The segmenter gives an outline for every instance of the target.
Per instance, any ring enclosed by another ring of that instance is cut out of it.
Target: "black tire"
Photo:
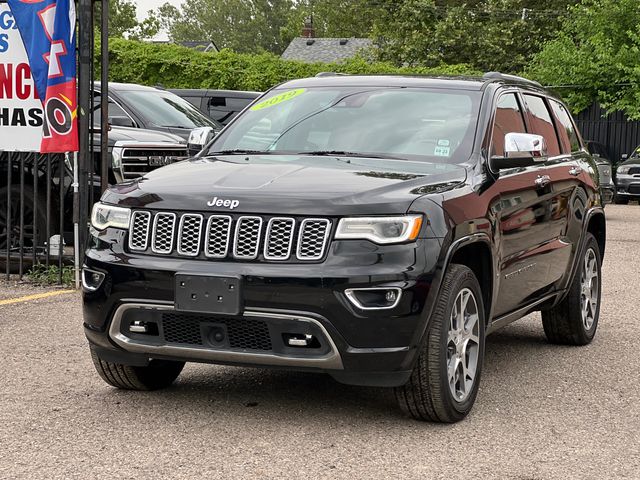
[[[132,366],[109,362],[101,359],[91,347],[91,355],[95,368],[102,379],[108,384],[119,389],[145,391],[155,390],[165,388],[169,386],[174,382],[181,372],[185,364],[184,362],[180,362],[161,360],[151,360],[148,366]]]
[[[547,338],[551,343],[569,345],[585,345],[590,343],[594,338],[598,324],[601,299],[601,259],[599,246],[595,238],[591,233],[587,233],[585,244],[580,253],[579,261],[580,265],[566,296],[559,304],[548,310],[542,312],[543,327]],[[597,302],[595,309],[592,305],[587,305],[593,316],[592,324],[588,326],[583,318],[582,308],[583,304],[583,287],[582,283],[585,273],[585,262],[588,252],[593,252],[597,274],[597,284],[596,288]]]
[[[46,237],[46,227],[47,223],[46,214],[46,202],[40,194],[36,200],[33,188],[29,185],[25,185],[23,194],[24,200],[24,248],[30,248],[35,246],[43,246],[47,240]],[[10,247],[15,249],[19,247],[20,232],[20,212],[21,206],[20,185],[15,184],[0,188],[0,250],[6,250],[7,246],[7,196],[10,188],[11,202],[11,242]],[[34,239],[33,223],[34,213],[36,209],[36,220],[37,238]],[[37,209],[34,208],[37,201]]]
[[[614,199],[614,203],[618,205],[627,205],[629,202],[629,200],[630,199],[617,196],[615,196]]]
[[[444,277],[442,287],[429,324],[427,335],[420,354],[409,380],[405,385],[395,388],[396,399],[401,409],[410,416],[416,419],[436,422],[451,423],[462,420],[470,411],[475,401],[478,391],[484,355],[485,335],[485,318],[481,290],[477,279],[472,271],[465,266],[454,264],[449,269]],[[449,385],[447,359],[450,345],[449,338],[450,324],[456,298],[467,290],[471,291],[475,299],[478,318],[477,345],[477,365],[472,387],[466,397],[461,401],[455,398]]]

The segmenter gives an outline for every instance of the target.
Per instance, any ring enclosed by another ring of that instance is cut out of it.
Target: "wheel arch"
[[[479,235],[471,238],[465,242],[461,242],[453,249],[445,268],[447,268],[452,264],[464,265],[473,271],[481,287],[483,304],[485,315],[485,324],[489,323],[491,309],[493,301],[494,289],[494,268],[492,250],[490,246],[489,239],[484,235]]]
[[[604,213],[598,211],[591,215],[588,221],[587,228],[587,232],[593,234],[598,244],[600,252],[601,259],[604,258],[605,251],[606,245],[606,222]]]

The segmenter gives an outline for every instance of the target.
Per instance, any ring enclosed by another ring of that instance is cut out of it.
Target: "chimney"
[[[313,19],[312,17],[308,17],[305,21],[304,26],[302,30],[302,37],[305,38],[315,38],[315,30],[313,26]]]

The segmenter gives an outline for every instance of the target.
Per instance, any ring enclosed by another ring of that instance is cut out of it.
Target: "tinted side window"
[[[529,121],[533,133],[544,137],[547,143],[548,153],[551,157],[560,155],[560,147],[551,115],[542,97],[524,94],[527,105]]]
[[[129,115],[118,105],[109,98],[108,105],[108,116],[110,119],[115,117],[120,118],[125,118],[130,120]],[[93,126],[99,126],[101,122],[101,103],[100,105],[101,98],[99,94],[94,95],[93,111],[94,109]],[[130,122],[133,124],[133,121]]]
[[[526,131],[522,113],[515,93],[510,93],[501,96],[498,101],[494,123],[492,138],[492,156],[504,156],[504,138],[507,133],[525,133]]]
[[[574,152],[575,151],[580,150],[581,146],[574,125],[568,112],[563,105],[553,100],[549,100],[553,112],[559,124],[559,135],[562,148],[564,153]]]

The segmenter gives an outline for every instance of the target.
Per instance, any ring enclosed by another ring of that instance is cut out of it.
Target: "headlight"
[[[91,225],[98,230],[103,230],[109,227],[124,229],[129,229],[130,217],[131,212],[129,208],[118,207],[105,204],[98,202],[93,207],[91,218]]]
[[[393,217],[358,217],[342,218],[339,223],[336,234],[336,239],[366,239],[379,244],[401,243],[402,242],[415,240],[419,233],[422,223],[422,215],[404,215]]]
[[[620,166],[616,170],[618,174],[626,174],[629,172],[630,168],[630,166]]]

